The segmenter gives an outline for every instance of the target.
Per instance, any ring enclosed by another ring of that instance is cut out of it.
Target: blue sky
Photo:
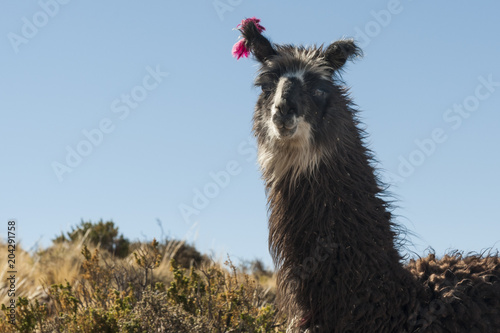
[[[471,251],[500,246],[500,179],[498,172],[500,165],[500,45],[498,41],[500,5],[495,1],[439,3],[416,1],[373,1],[369,3],[219,0],[215,1],[108,1],[45,0],[21,2],[3,2],[0,6],[0,153],[2,157],[0,177],[0,221],[4,221],[0,232],[4,238],[8,219],[18,220],[18,236],[27,248],[39,241],[45,247],[60,231],[66,232],[81,221],[113,220],[128,239],[144,240],[162,236],[157,221],[161,220],[166,234],[195,243],[201,250],[237,260],[259,258],[271,264],[267,249],[267,210],[264,189],[255,159],[255,143],[251,135],[251,118],[258,91],[251,85],[257,66],[252,59],[234,60],[230,52],[239,32],[231,30],[245,17],[260,17],[268,37],[275,43],[327,44],[344,36],[356,37],[366,56],[347,66],[344,78],[359,109],[369,137],[366,142],[378,158],[381,175],[389,184],[397,205],[398,221],[414,233],[411,250],[421,254],[430,245],[439,255],[448,249]]]

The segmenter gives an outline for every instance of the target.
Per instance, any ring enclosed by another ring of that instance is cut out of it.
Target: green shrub
[[[65,237],[64,233],[52,240],[56,243],[63,242],[79,242],[83,241],[99,247],[118,257],[123,258],[129,254],[129,250],[130,242],[121,235],[118,234],[118,227],[115,227],[114,222],[110,221],[104,222],[101,220],[96,223],[82,221],[77,227],[73,227],[71,231]]]
[[[15,325],[10,324],[6,316],[10,310],[4,305],[0,306],[4,315],[0,315],[0,332],[38,332],[43,333],[54,332],[89,333],[123,332],[130,333],[155,332],[174,332],[178,333],[197,332],[249,332],[253,333],[284,332],[283,327],[276,324],[283,319],[277,317],[273,293],[268,291],[274,275],[259,262],[236,268],[229,259],[224,267],[210,261],[193,247],[180,241],[134,243],[133,255],[123,258],[109,254],[110,244],[116,244],[118,232],[111,221],[104,224],[101,220],[98,224],[83,223],[66,236],[61,235],[55,242],[54,247],[33,255],[39,260],[23,261],[35,267],[37,262],[44,263],[51,262],[56,254],[61,267],[65,259],[74,262],[71,278],[65,279],[63,275],[57,275],[57,283],[43,287],[43,293],[25,293],[38,296],[34,298],[18,297]],[[61,250],[74,254],[66,257],[58,255]],[[75,260],[75,254],[81,252],[81,259]],[[176,256],[182,259],[180,264],[175,260]],[[92,244],[101,244],[92,250]],[[263,288],[262,281],[268,285]]]
[[[29,333],[34,332],[37,327],[42,328],[45,320],[47,316],[47,309],[45,305],[41,305],[38,300],[31,302],[25,297],[19,297],[17,301],[16,308],[16,315],[15,326],[7,322],[5,327],[0,324],[0,328],[4,327],[3,328],[2,332],[16,332]],[[1,307],[5,315],[8,316],[9,310],[3,303]]]
[[[168,298],[173,305],[181,306],[186,313],[193,317],[202,317],[207,318],[211,328],[210,332],[273,332],[276,325],[276,312],[272,304],[266,304],[264,292],[248,274],[239,274],[230,260],[226,262],[229,272],[215,265],[203,268],[198,271],[191,267],[188,275],[186,269],[180,268],[173,259],[171,263],[174,276],[174,280],[167,292]]]

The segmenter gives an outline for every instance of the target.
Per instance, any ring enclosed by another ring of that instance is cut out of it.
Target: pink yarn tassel
[[[243,21],[239,24],[237,26],[238,29],[243,29],[249,22],[253,22],[256,26],[260,33],[266,29],[264,27],[260,25],[260,19],[258,19],[254,17],[251,18],[249,18],[242,20]]]
[[[242,57],[248,57],[249,55],[249,51],[246,47],[245,45],[246,41],[245,39],[242,39],[233,45],[232,52],[233,56],[238,60]]]
[[[232,52],[233,56],[238,60],[242,57],[248,57],[250,52],[247,48],[246,45],[246,40],[243,38],[233,45]],[[236,28],[240,30],[244,28],[245,26],[251,22],[253,22],[257,28],[260,33],[266,29],[264,27],[260,25],[260,19],[258,19],[254,17],[251,18],[245,19],[239,24],[238,24]]]

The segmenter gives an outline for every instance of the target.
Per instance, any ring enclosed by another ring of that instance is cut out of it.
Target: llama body
[[[337,73],[346,62],[361,53],[352,40],[340,40],[326,47],[296,47],[289,45],[273,45],[260,32],[264,29],[253,20],[248,20],[240,25],[245,45],[261,64],[255,84],[262,88],[254,113],[254,130],[258,144],[258,156],[266,186],[270,211],[269,228],[269,246],[277,268],[278,307],[288,317],[288,331],[296,332],[500,332],[500,261],[497,256],[475,257],[446,256],[440,261],[431,256],[412,262],[405,268],[395,245],[397,241],[397,226],[392,223],[389,206],[383,199],[384,194],[371,164],[372,154],[363,146],[363,132],[359,129],[355,111],[346,91],[339,83]]]

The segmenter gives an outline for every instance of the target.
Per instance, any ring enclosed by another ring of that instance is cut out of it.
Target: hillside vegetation
[[[217,262],[196,250],[193,246],[178,240],[166,239],[147,242],[132,242],[120,235],[114,223],[100,221],[96,223],[83,222],[66,235],[62,234],[54,239],[51,246],[35,253],[28,253],[18,246],[16,250],[16,294],[15,325],[8,320],[11,310],[9,306],[7,265],[3,266],[0,275],[0,301],[2,309],[0,316],[0,332],[100,332],[132,332],[284,332],[283,319],[277,317],[274,302],[275,295],[273,274],[265,269],[260,261],[255,261],[235,267],[229,258],[225,263]],[[0,251],[7,254],[7,245],[0,241]]]

